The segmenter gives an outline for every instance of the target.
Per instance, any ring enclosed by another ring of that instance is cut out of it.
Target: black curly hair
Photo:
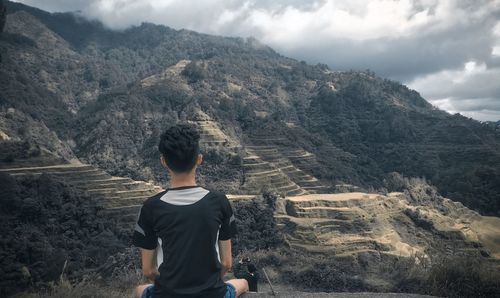
[[[170,127],[161,135],[159,145],[158,147],[160,152],[166,161],[167,166],[174,172],[183,173],[191,171],[195,165],[197,157],[199,153],[199,144],[200,134],[194,126],[188,124],[182,123]]]

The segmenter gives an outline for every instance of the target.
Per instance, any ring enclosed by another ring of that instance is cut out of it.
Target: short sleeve
[[[228,199],[225,195],[223,195],[222,202],[222,211],[223,217],[222,222],[219,233],[219,240],[228,240],[235,236],[237,232],[236,224],[234,215],[232,207]]]
[[[143,205],[140,210],[137,222],[136,221],[133,237],[132,239],[133,245],[142,248],[152,250],[156,248],[157,244],[157,237],[154,231],[153,227],[151,223],[152,219],[147,207]]]

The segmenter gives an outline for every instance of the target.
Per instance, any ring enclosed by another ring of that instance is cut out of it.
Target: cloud
[[[469,61],[464,64],[462,69],[456,70],[445,70],[417,78],[409,83],[409,87],[420,91],[425,98],[429,98],[432,103],[442,109],[452,112],[459,112],[467,116],[480,120],[485,120],[496,121],[500,119],[500,84],[498,83],[500,76],[500,67],[489,68],[485,63],[478,63],[474,61]]]
[[[309,1],[305,0],[249,0],[245,1],[227,0],[93,0],[82,1],[45,0],[22,0],[21,2],[52,11],[80,10],[87,17],[100,20],[110,28],[121,29],[146,21],[170,26],[177,29],[184,28],[206,33],[230,36],[253,36],[285,55],[313,63],[322,62],[337,70],[360,69],[371,69],[380,75],[409,84],[431,101],[447,99],[457,111],[470,112],[463,103],[465,99],[475,102],[478,110],[484,102],[484,108],[494,108],[490,101],[500,101],[499,94],[494,92],[484,97],[485,90],[497,90],[500,83],[490,79],[499,72],[500,58],[500,0],[338,0]],[[464,64],[475,63],[475,74],[465,75]],[[432,83],[433,79],[440,81],[440,93]],[[459,84],[453,81],[460,78],[464,81]]]
[[[28,0],[24,1],[23,0],[14,2],[19,2],[45,10],[51,12],[58,12],[77,11],[85,9],[90,1],[82,0],[73,0],[69,1],[65,0],[49,0],[45,1],[35,0]]]

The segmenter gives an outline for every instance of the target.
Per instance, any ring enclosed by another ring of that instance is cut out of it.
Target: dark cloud
[[[15,1],[17,2],[21,2],[27,5],[33,6],[51,12],[59,12],[76,11],[83,10],[87,8],[90,1],[82,0],[50,0],[46,1],[34,0],[25,0],[21,1]]]
[[[370,69],[382,76],[405,82],[409,81],[421,75],[432,73],[445,69],[454,69],[461,68],[466,61],[485,61],[490,58],[493,40],[483,33],[487,25],[479,24],[471,28],[454,28],[449,31],[417,36],[407,36],[395,39],[385,37],[377,39],[358,41],[346,39],[336,39],[319,44],[314,47],[306,44],[285,52],[290,55],[296,57],[303,57],[308,61],[326,63],[335,69],[343,70],[350,69]],[[493,21],[483,21],[491,26]]]
[[[500,67],[490,67],[485,63],[469,62],[464,64],[461,69],[453,70],[445,70],[420,77],[410,82],[410,87],[421,91],[423,96],[430,99],[435,105],[451,112],[459,112],[463,114],[479,120],[496,120],[500,119],[500,86],[498,78],[500,78]]]
[[[484,120],[500,116],[500,111],[494,103],[500,101],[499,87],[500,81],[491,77],[499,73],[500,61],[500,0],[461,1],[445,0],[404,0],[398,1],[376,0],[325,0],[317,1],[295,0],[251,0],[247,1],[227,0],[200,0],[196,1],[178,0],[91,0],[84,1],[44,0],[22,0],[21,2],[51,11],[72,11],[79,10],[88,17],[98,19],[111,28],[123,28],[146,21],[167,25],[174,28],[186,28],[206,33],[233,36],[253,36],[286,55],[313,63],[325,63],[338,70],[359,69],[371,69],[380,75],[408,84],[440,107],[455,112],[479,112],[486,108],[490,111],[477,119]],[[472,62],[478,66],[474,75],[463,75],[465,65]]]

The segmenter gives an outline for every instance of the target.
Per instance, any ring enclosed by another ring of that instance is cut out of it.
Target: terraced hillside
[[[294,183],[304,190],[304,193],[317,193],[325,191],[328,188],[320,182],[317,178],[307,173],[303,169],[310,169],[315,166],[317,162],[314,155],[301,149],[284,149],[280,150],[277,146],[267,145],[259,145],[257,146],[247,146],[246,148],[247,152],[255,156],[261,157],[263,161],[268,162],[273,167],[284,174]],[[287,193],[287,195],[292,195],[294,194]]]
[[[312,252],[319,252],[337,256],[344,256],[366,252],[381,253],[408,257],[418,254],[425,256],[437,244],[443,250],[455,254],[488,256],[492,259],[500,259],[500,229],[500,219],[495,217],[484,217],[456,202],[444,198],[439,208],[410,204],[403,193],[391,193],[384,195],[354,192],[337,194],[316,194],[288,197],[281,202],[281,208],[275,217],[285,232],[289,246]]]
[[[239,142],[235,140],[222,131],[217,122],[212,119],[205,113],[201,111],[197,111],[189,122],[195,125],[198,129],[200,133],[201,137],[200,142],[201,146],[220,146],[232,149],[236,149],[240,147]]]
[[[48,165],[24,167],[23,163],[19,166],[4,167],[0,168],[0,172],[9,174],[14,177],[20,177],[28,175],[36,175],[49,174],[97,198],[103,208],[102,214],[106,216],[113,216],[116,220],[118,228],[131,229],[133,221],[136,219],[140,206],[145,199],[161,191],[161,187],[142,181],[135,181],[129,178],[117,177],[111,175],[90,165],[78,163],[56,164],[53,161],[52,165]]]
[[[500,219],[495,217],[484,217],[460,204],[444,198],[438,207],[411,204],[403,193],[391,193],[384,195],[356,192],[333,194],[309,194],[303,189],[288,178],[278,163],[270,163],[257,156],[246,156],[245,161],[248,176],[255,183],[264,183],[269,182],[285,191],[300,194],[295,196],[287,196],[279,201],[279,208],[275,215],[276,220],[283,229],[290,246],[312,252],[320,252],[341,256],[367,252],[372,252],[406,256],[426,253],[430,247],[438,243],[445,249],[464,254],[478,254],[500,259],[500,246],[498,242],[500,238]],[[142,202],[147,198],[161,191],[161,187],[142,181],[137,181],[127,178],[113,176],[88,164],[76,163],[62,163],[56,159],[51,159],[46,156],[38,158],[44,162],[39,165],[35,164],[38,159],[30,159],[31,166],[27,166],[28,162],[21,159],[13,163],[0,165],[0,172],[9,174],[17,178],[29,175],[49,174],[97,198],[103,208],[102,215],[114,217],[118,228],[129,231],[133,225]],[[254,200],[256,195],[228,195],[229,200]],[[276,152],[272,149],[259,147],[257,152]]]
[[[247,144],[244,148],[243,168],[245,175],[245,188],[249,191],[255,191],[260,189],[255,186],[261,186],[265,185],[283,195],[302,195],[306,194],[328,192],[328,187],[312,175],[312,169],[321,167],[318,163],[315,155],[291,144],[289,140],[283,137],[276,137],[269,134],[255,134],[248,136]]]
[[[55,159],[51,156],[44,155],[37,158],[22,159],[18,159],[14,162],[8,163],[0,163],[0,173],[6,173],[16,178],[18,178],[28,175],[36,175],[48,174],[96,198],[99,204],[103,208],[101,212],[102,216],[110,216],[115,219],[118,229],[127,234],[132,228],[140,208],[144,200],[153,195],[163,190],[160,186],[154,185],[148,182],[140,181],[136,181],[129,178],[113,176],[102,170],[90,165],[77,162],[73,163],[66,163],[59,159]],[[231,201],[246,200],[251,200],[255,198],[255,195],[232,195],[228,194],[227,196]]]
[[[294,182],[282,171],[274,165],[264,160],[260,157],[252,153],[252,149],[247,149],[247,156],[243,158],[243,168],[245,176],[245,180],[243,185],[243,189],[252,193],[257,193],[261,191],[263,187],[268,187],[271,189],[276,191],[281,194],[292,195],[301,195],[307,193],[307,192]]]

